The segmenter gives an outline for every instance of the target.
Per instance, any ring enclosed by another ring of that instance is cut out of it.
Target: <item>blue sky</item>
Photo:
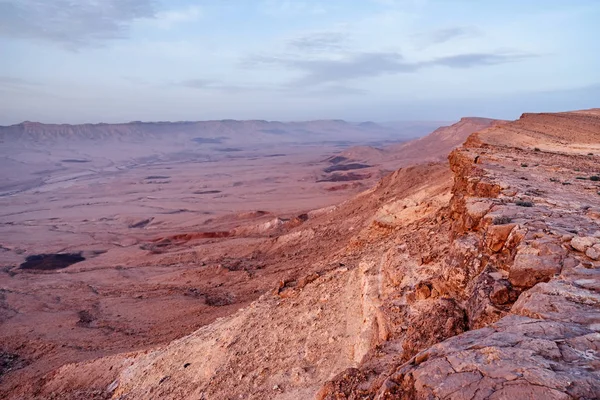
[[[600,106],[600,54],[597,40],[600,35],[600,1],[518,0],[488,1],[462,0],[223,0],[219,1],[89,0],[0,0],[0,124],[11,124],[26,120],[73,123],[145,120],[263,119],[292,120],[339,118],[350,120],[447,120],[469,115],[516,119],[521,112],[556,111]]]

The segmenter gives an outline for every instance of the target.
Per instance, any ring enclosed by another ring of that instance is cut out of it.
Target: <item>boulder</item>
[[[503,225],[494,225],[489,227],[487,232],[486,240],[488,248],[494,252],[498,252],[501,250],[510,234],[516,225],[517,224],[507,224]]]
[[[590,247],[586,250],[585,254],[589,257],[594,260],[600,260],[600,244],[597,244],[592,247]]]
[[[508,281],[495,281],[489,296],[493,304],[499,305],[503,305],[513,301],[515,296],[511,293],[510,286]]]
[[[425,283],[419,283],[416,288],[415,291],[415,295],[417,300],[423,300],[429,298],[431,295],[431,289],[429,285]]]
[[[571,246],[576,250],[581,252],[585,252],[588,248],[593,246],[598,243],[598,239],[593,237],[587,237],[575,236],[571,241]]]
[[[518,254],[515,259],[509,273],[509,281],[514,287],[529,288],[540,282],[546,282],[556,274],[561,273],[561,262],[559,257],[553,256],[539,256],[532,254]]]

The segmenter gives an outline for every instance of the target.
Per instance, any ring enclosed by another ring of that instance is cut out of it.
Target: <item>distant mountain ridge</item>
[[[286,122],[259,120],[212,120],[208,121],[150,122],[137,121],[112,124],[105,123],[72,125],[68,124],[48,124],[26,121],[12,126],[0,126],[0,140],[9,141],[59,142],[63,140],[75,141],[80,140],[88,141],[117,140],[123,141],[132,140],[148,140],[154,138],[162,138],[166,135],[191,140],[195,137],[231,139],[237,141],[267,141],[275,139],[279,141],[362,141],[366,139],[379,140],[404,140],[426,134],[439,126],[437,122],[407,122],[404,129],[400,126],[388,127],[372,122],[353,123],[341,120],[320,120],[300,122]]]

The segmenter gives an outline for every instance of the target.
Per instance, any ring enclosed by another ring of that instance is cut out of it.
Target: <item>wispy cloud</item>
[[[430,46],[445,43],[455,39],[471,37],[481,34],[480,30],[474,27],[455,26],[417,34],[412,36],[414,39],[421,48],[429,47]]]
[[[260,6],[260,9],[264,14],[277,17],[289,17],[308,14],[309,15],[324,14],[327,12],[325,2],[317,0],[263,0]]]
[[[318,32],[314,33],[303,35],[293,39],[288,42],[289,47],[295,50],[310,52],[317,52],[339,50],[343,49],[344,45],[348,38],[347,34],[339,32]]]
[[[538,56],[534,54],[524,53],[506,53],[500,52],[498,53],[478,53],[462,54],[438,58],[428,63],[430,66],[443,66],[451,68],[471,68],[481,66],[488,66],[521,61]]]
[[[214,91],[230,93],[252,92],[261,91],[271,91],[276,90],[275,86],[270,87],[261,85],[238,84],[226,83],[218,80],[206,79],[189,79],[181,81],[175,83],[176,86],[185,87],[191,89],[210,91]]]
[[[183,9],[169,10],[157,12],[155,16],[151,21],[161,28],[167,29],[179,24],[193,22],[198,20],[203,16],[202,8],[198,6],[190,6]]]
[[[285,84],[266,84],[262,85],[250,84],[229,84],[221,81],[208,79],[190,79],[175,83],[176,86],[205,91],[212,91],[226,93],[241,93],[245,92],[266,93],[284,93],[288,95],[305,97],[318,96],[353,96],[367,94],[366,90],[354,88],[337,84],[328,85],[299,87]]]
[[[0,88],[7,89],[28,89],[39,85],[39,83],[24,79],[16,77],[8,76],[0,76]]]
[[[131,23],[136,19],[154,17],[155,12],[154,0],[79,0],[75,2],[71,0],[2,0],[0,4],[0,36],[11,38],[32,39],[55,42],[66,48],[73,50],[88,46],[97,46],[108,40],[117,39],[126,37]]]
[[[406,60],[400,53],[392,53],[378,52],[376,53],[355,53],[342,58],[334,59],[315,59],[257,56],[246,61],[247,66],[258,66],[262,64],[281,65],[289,69],[302,72],[303,76],[291,83],[295,86],[316,85],[374,77],[390,74],[409,73],[414,73],[426,68],[439,66],[453,68],[460,68],[464,69],[482,66],[488,66],[520,61],[536,56],[528,53],[506,53],[502,52],[490,53],[470,53],[436,58],[432,60],[415,62]]]
[[[400,54],[394,53],[360,53],[347,58],[335,60],[289,60],[285,61],[287,66],[304,72],[306,74],[295,83],[298,85],[313,85],[323,83],[344,81],[366,77],[372,77],[392,73],[405,73],[414,72],[420,68],[419,64],[406,62]]]
[[[293,91],[299,95],[312,96],[357,96],[364,95],[368,93],[368,91],[364,89],[360,89],[341,85],[332,85],[328,85],[322,86],[315,88],[308,87],[303,91]]]
[[[5,76],[0,76],[0,84],[5,85],[29,85],[33,83],[30,81],[15,77]]]
[[[422,7],[426,6],[429,0],[368,0],[372,3],[382,6],[390,8],[409,8]]]

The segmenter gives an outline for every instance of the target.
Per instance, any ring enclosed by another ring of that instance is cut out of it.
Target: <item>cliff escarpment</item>
[[[500,399],[509,398],[590,399],[600,397],[600,270],[600,222],[599,162],[594,148],[600,141],[600,111],[591,110],[577,113],[525,115],[518,121],[486,130],[472,136],[462,148],[453,152],[449,158],[455,181],[447,214],[451,221],[450,234],[452,241],[439,277],[444,285],[451,288],[451,298],[459,303],[465,314],[465,332],[427,348],[414,345],[407,336],[402,339],[416,354],[405,362],[388,363],[376,369],[372,360],[359,368],[345,371],[326,384],[321,393],[320,398],[429,399]],[[419,326],[422,336],[435,327],[436,314],[423,314],[422,318],[431,320]]]

